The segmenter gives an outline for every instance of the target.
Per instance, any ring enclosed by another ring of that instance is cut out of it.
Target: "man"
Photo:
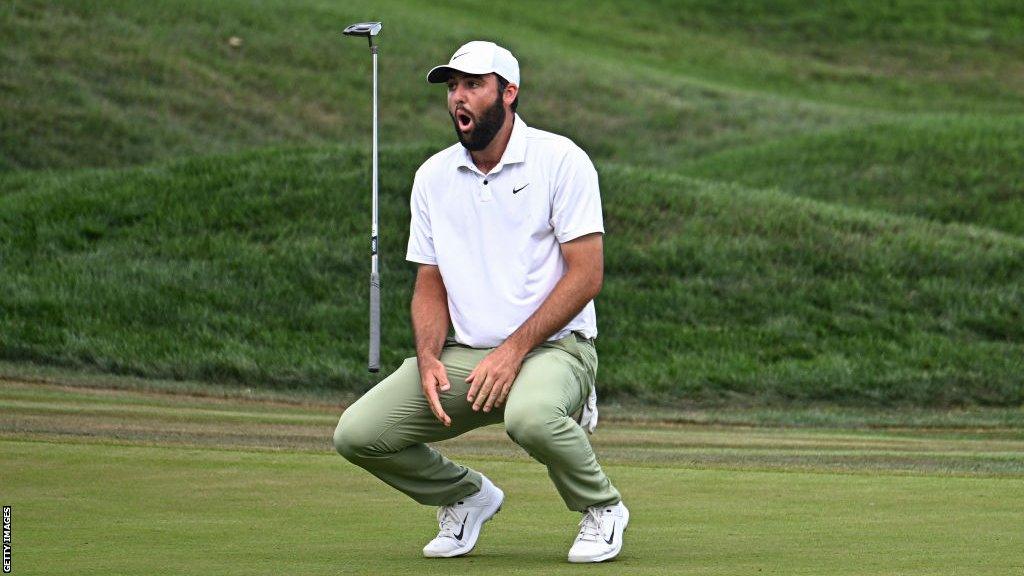
[[[419,264],[411,308],[417,354],[347,409],[341,417],[333,438],[338,453],[422,504],[438,506],[439,533],[422,551],[428,557],[458,557],[473,550],[483,525],[501,508],[505,494],[483,475],[448,460],[425,444],[451,438],[475,428],[504,421],[508,435],[546,468],[567,507],[585,514],[568,556],[570,562],[598,562],[617,556],[630,513],[598,464],[583,427],[571,417],[591,403],[598,361],[593,342],[597,333],[594,300],[603,282],[603,225],[597,175],[587,155],[568,139],[528,127],[516,113],[520,80],[518,62],[509,51],[490,42],[474,41],[459,48],[448,63],[430,70],[427,81],[448,85],[448,109],[460,142],[428,159],[417,172],[413,186],[407,259]],[[446,338],[450,323],[456,336]]]

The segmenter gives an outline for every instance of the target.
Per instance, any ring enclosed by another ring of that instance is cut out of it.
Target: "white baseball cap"
[[[518,62],[514,56],[506,49],[488,41],[472,41],[465,44],[455,51],[448,64],[434,67],[426,76],[429,83],[446,83],[453,70],[469,74],[479,74],[496,73],[510,83],[520,86],[520,75]]]

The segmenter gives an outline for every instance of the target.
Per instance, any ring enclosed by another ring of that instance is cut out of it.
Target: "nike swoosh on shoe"
[[[462,522],[459,533],[455,535],[455,539],[461,541],[463,536],[466,523],[467,519],[468,521],[469,514],[467,513]]]
[[[605,541],[608,545],[612,545],[615,535],[615,530],[616,524],[614,521],[612,527],[611,532],[611,536],[607,539],[605,539]]]

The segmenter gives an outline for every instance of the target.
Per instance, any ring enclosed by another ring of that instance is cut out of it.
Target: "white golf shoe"
[[[599,562],[611,559],[618,555],[622,547],[623,533],[629,523],[629,511],[621,502],[615,505],[589,508],[580,523],[580,531],[568,554],[568,561],[574,563],[580,563]]]
[[[453,504],[440,507],[437,513],[439,532],[435,538],[424,547],[423,554],[427,557],[455,557],[469,553],[474,547],[478,539],[482,525],[501,509],[505,494],[484,476],[481,488],[478,492]]]

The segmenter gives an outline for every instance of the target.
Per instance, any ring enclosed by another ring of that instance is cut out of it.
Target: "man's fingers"
[[[490,391],[487,399],[483,407],[484,412],[489,412],[495,404],[497,400],[502,394],[502,392],[508,383],[504,382],[496,382]]]
[[[451,426],[451,421],[450,417],[446,414],[441,406],[439,400],[435,399],[432,406],[432,410],[439,421],[447,427]]]
[[[438,384],[438,388],[443,392],[449,390],[451,386],[447,376],[446,370],[442,367],[436,377]]]
[[[467,401],[472,402],[484,381],[484,378],[477,378],[477,369],[478,367],[474,369],[466,379],[466,382],[471,384],[467,394]]]
[[[512,382],[511,382],[504,386],[503,385],[500,395],[497,400],[495,404],[496,407],[501,407],[506,400],[510,392],[512,386]]]
[[[487,399],[491,389],[494,385],[495,377],[489,373],[483,376],[484,380],[477,395],[476,396],[472,408],[475,411],[479,411],[485,400]]]
[[[446,426],[450,426],[451,421],[449,416],[444,411],[441,405],[439,397],[435,385],[437,383],[433,383],[424,387],[424,394],[428,401],[428,404],[435,417]]]

